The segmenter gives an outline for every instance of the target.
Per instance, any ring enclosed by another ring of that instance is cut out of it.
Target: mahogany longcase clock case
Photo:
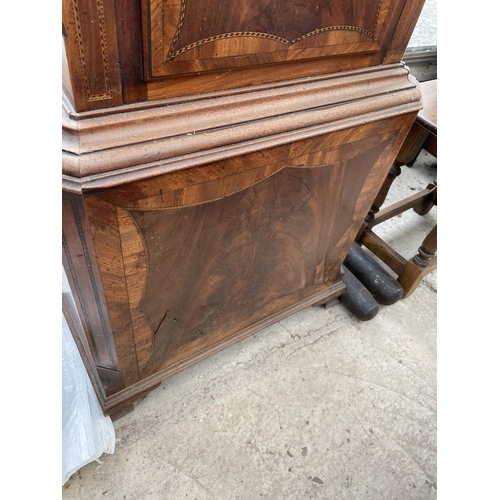
[[[117,415],[170,375],[305,307],[326,303],[344,292],[340,267],[422,104],[419,86],[400,61],[424,3],[416,0],[63,0],[63,32],[64,44],[62,181],[63,261],[77,308],[71,313],[74,335],[104,412]]]

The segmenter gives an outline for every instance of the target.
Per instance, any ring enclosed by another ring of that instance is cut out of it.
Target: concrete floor
[[[437,276],[435,272],[428,276],[412,296],[385,308],[370,322],[360,322],[339,304],[329,309],[308,308],[165,381],[162,386],[137,403],[134,411],[115,422],[117,440],[115,453],[83,467],[63,487],[62,500],[84,499],[135,500],[229,500],[380,499],[436,499],[436,329]],[[410,258],[436,220],[438,210],[434,208],[423,218],[410,211],[379,227],[378,233],[393,243],[404,256]],[[423,152],[414,168],[403,168],[403,174],[396,181],[388,202],[426,186],[436,175],[433,158]]]

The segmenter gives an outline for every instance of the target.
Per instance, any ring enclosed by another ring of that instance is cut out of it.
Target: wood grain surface
[[[222,1],[190,0],[175,0],[169,3],[158,0],[143,0],[143,10],[148,20],[143,36],[147,43],[146,51],[151,77],[185,74],[313,58],[349,53],[371,52],[380,50],[391,13],[403,6],[400,0],[355,0],[348,2],[333,2],[329,0],[290,1],[285,3],[278,0],[255,1],[247,0],[236,3]]]
[[[170,376],[228,346],[308,306],[326,303],[344,292],[340,267],[422,104],[419,86],[400,61],[424,0],[316,0],[280,2],[276,0],[168,0],[63,0],[63,33],[67,63],[64,70],[63,127],[63,261],[81,322],[75,334],[106,413],[127,412],[131,403]]]
[[[394,156],[409,117],[404,116],[373,124],[325,135],[203,166],[87,193],[83,197],[91,230],[121,371],[126,389],[144,380],[155,381],[207,353],[223,347],[261,323],[288,309],[327,292],[332,287],[341,291],[340,267],[371,203],[374,190],[378,189],[386,174],[387,160]]]
[[[63,33],[66,63],[63,70],[66,96],[76,112],[110,109],[122,105],[246,88],[258,85],[278,83],[296,78],[330,74],[360,68],[400,62],[425,0],[352,0],[348,1],[316,0],[281,2],[276,0],[231,2],[224,0],[176,0],[165,2],[158,0],[63,0]]]

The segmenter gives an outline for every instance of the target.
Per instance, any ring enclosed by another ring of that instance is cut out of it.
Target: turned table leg
[[[402,163],[396,161],[393,164],[389,172],[370,209],[370,210],[365,219],[365,223],[368,227],[374,220],[376,215],[385,201],[387,197],[389,191],[394,181],[401,173],[401,169]]]
[[[437,268],[437,223],[424,240],[417,253],[413,258],[408,261],[398,278],[398,282],[403,286],[404,290],[403,299],[411,295],[426,275]]]
[[[409,132],[388,175],[373,204],[365,220],[365,226],[369,227],[373,221],[376,214],[385,201],[390,188],[395,179],[401,174],[401,165],[411,166],[417,157],[429,135],[429,131],[419,123],[415,122]]]

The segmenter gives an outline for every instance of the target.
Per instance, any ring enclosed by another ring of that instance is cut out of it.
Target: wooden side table
[[[426,237],[416,253],[411,259],[407,260],[381,238],[372,231],[374,227],[410,209],[421,215],[427,214],[433,206],[437,205],[437,182],[430,183],[425,189],[390,206],[380,210],[394,181],[401,174],[401,165],[412,166],[421,150],[424,149],[437,158],[437,79],[420,84],[424,107],[419,113],[407,136],[387,177],[374,202],[356,239],[357,242],[363,245],[390,267],[398,275],[398,281],[404,288],[403,298],[410,296],[415,290],[426,275],[437,268],[437,223]]]

